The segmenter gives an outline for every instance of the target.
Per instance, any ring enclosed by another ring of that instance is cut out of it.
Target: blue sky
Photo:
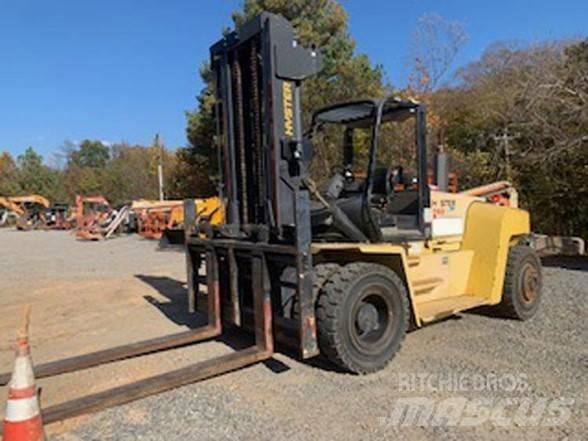
[[[207,58],[209,45],[219,37],[222,28],[231,24],[230,13],[242,3],[236,0],[93,0],[0,0],[0,149],[19,155],[30,144],[50,160],[65,140],[96,139],[148,144],[158,131],[169,147],[185,145],[185,111],[194,107],[196,95],[201,86],[198,74],[199,64]],[[478,58],[487,46],[495,41],[512,40],[531,41],[588,35],[588,0],[495,0],[491,1],[453,0],[342,0],[350,16],[350,27],[359,51],[367,53],[373,61],[384,66],[388,79],[394,84],[403,84],[408,73],[410,36],[419,17],[432,11],[447,19],[460,21],[465,25],[469,39],[456,60],[456,67]]]

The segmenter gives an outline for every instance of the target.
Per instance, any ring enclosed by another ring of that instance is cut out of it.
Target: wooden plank
[[[211,327],[206,327],[195,330],[179,333],[138,342],[81,355],[38,365],[34,367],[35,377],[42,378],[71,372],[84,369],[119,360],[130,358],[155,352],[179,347],[183,346],[218,336],[220,332]],[[0,375],[0,385],[5,385],[10,381],[11,373],[5,373]]]

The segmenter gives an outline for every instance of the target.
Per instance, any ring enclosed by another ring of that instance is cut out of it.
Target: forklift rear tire
[[[541,300],[542,284],[542,269],[541,262],[535,251],[531,247],[518,245],[510,248],[507,264],[502,301],[498,306],[498,310],[502,316],[509,318],[521,320],[527,320],[534,316],[538,309]]]
[[[366,374],[381,370],[389,363],[399,349],[407,331],[410,316],[407,290],[404,284],[395,272],[383,265],[364,262],[347,264],[332,275],[323,287],[319,295],[316,314],[320,348],[322,353],[333,363],[339,367],[357,374]]]

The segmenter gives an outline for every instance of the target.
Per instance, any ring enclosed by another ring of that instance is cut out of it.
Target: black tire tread
[[[341,314],[337,313],[338,306],[342,304],[347,293],[347,287],[355,282],[361,276],[371,272],[378,273],[383,273],[390,278],[400,291],[403,300],[402,304],[405,319],[403,336],[394,352],[398,352],[402,344],[410,319],[410,309],[407,292],[403,282],[396,273],[387,267],[377,264],[365,262],[349,263],[332,275],[322,289],[318,298],[316,314],[320,348],[322,353],[333,363],[342,368],[358,374],[368,374],[382,369],[390,362],[391,358],[368,369],[356,364],[350,356],[337,331],[337,320],[341,319]]]
[[[497,306],[497,310],[502,317],[520,320],[525,320],[531,318],[521,311],[516,298],[518,294],[518,274],[523,261],[528,258],[533,258],[536,262],[537,266],[541,271],[541,262],[535,251],[531,247],[524,245],[516,245],[509,250],[504,282],[503,294],[501,303]]]
[[[323,287],[333,274],[339,271],[341,267],[339,264],[333,263],[322,263],[314,266],[313,277],[313,290],[314,302],[316,303],[319,297]]]
[[[330,277],[340,269],[340,265],[335,263],[320,263],[313,266],[313,303],[316,308],[316,303],[322,289],[322,288]],[[298,300],[296,297],[292,309],[292,319],[298,319],[300,315]]]

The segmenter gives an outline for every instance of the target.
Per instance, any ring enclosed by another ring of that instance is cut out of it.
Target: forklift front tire
[[[343,369],[359,374],[366,374],[381,370],[389,363],[399,349],[407,331],[410,317],[408,295],[404,284],[397,274],[386,266],[365,262],[348,264],[332,275],[323,287],[320,293],[317,306],[317,325],[321,352],[333,363]]]

